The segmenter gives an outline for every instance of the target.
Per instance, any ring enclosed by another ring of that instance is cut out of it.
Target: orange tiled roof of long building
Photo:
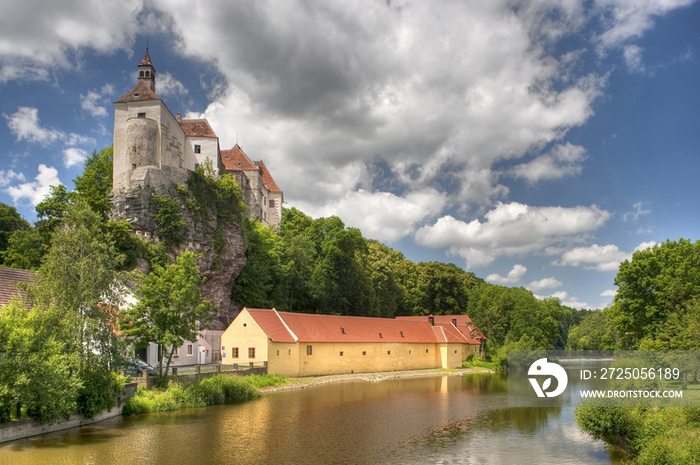
[[[276,184],[269,171],[262,160],[254,163],[262,170],[262,176],[263,182],[269,191],[274,192],[281,192],[281,190]]]
[[[195,119],[191,120],[179,120],[179,123],[184,132],[186,136],[193,137],[210,137],[215,138],[217,137],[215,133],[211,127],[206,119]]]
[[[273,342],[386,342],[425,343],[461,343],[478,344],[478,341],[466,336],[450,324],[431,325],[427,319],[398,319],[344,316],[278,312],[273,309],[246,309]]]
[[[144,80],[140,79],[134,87],[126,94],[113,103],[123,103],[143,101],[156,100],[160,100],[160,99]]]
[[[222,162],[226,170],[252,170],[259,169],[242,150],[237,143],[231,150],[222,150],[221,153]]]
[[[435,325],[454,325],[470,344],[475,344],[479,343],[479,339],[487,339],[473,324],[471,318],[467,315],[424,315],[422,316],[397,316],[396,319],[415,321],[428,321],[431,316],[434,320]]]
[[[3,267],[0,266],[0,305],[6,305],[11,301],[14,296],[26,297],[26,292],[19,290],[16,286],[17,283],[27,283],[31,282],[36,274],[35,271],[11,268]]]

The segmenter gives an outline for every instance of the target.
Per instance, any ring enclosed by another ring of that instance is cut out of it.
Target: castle
[[[147,50],[144,58],[138,65],[138,81],[130,91],[115,102],[115,117],[113,155],[113,193],[140,187],[186,182],[190,172],[201,166],[211,165],[215,173],[231,173],[243,191],[243,199],[249,208],[247,216],[261,221],[263,225],[280,227],[283,192],[275,182],[263,161],[252,161],[237,143],[231,150],[220,150],[218,137],[206,119],[183,120],[178,112],[175,117],[156,93],[156,72]]]

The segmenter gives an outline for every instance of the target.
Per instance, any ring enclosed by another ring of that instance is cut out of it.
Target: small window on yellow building
[[[239,358],[239,349],[238,347],[234,347],[233,349],[232,347],[232,358]]]
[[[277,356],[281,355],[280,354],[280,352],[278,349],[277,351]]]
[[[426,348],[426,353],[429,353],[429,349]]]
[[[366,351],[363,351],[362,354],[364,356],[366,356]]]
[[[255,357],[255,349],[254,347],[250,347],[248,350],[248,358],[250,359],[254,359]]]
[[[409,356],[411,354],[411,350],[409,350]]]
[[[391,355],[391,351],[389,351],[391,350],[387,351],[387,355]]]
[[[343,351],[340,351],[339,354],[341,356],[345,355],[344,354]]]
[[[307,350],[307,356],[313,355],[312,354],[312,346],[310,345],[308,345],[306,346]]]
[[[291,355],[291,349],[288,350],[288,355]]]
[[[454,353],[457,354],[457,350],[455,350]]]

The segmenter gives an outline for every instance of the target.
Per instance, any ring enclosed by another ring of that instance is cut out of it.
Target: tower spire
[[[146,52],[142,61],[138,64],[139,74],[138,73],[139,80],[144,80],[150,86],[151,90],[155,92],[155,79],[156,71],[152,64],[149,53],[147,44]]]

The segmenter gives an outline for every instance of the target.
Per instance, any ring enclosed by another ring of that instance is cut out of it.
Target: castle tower
[[[145,81],[153,92],[155,92],[155,78],[156,72],[152,64],[147,47],[145,55],[143,59],[138,65],[139,72],[138,73],[138,79]]]

